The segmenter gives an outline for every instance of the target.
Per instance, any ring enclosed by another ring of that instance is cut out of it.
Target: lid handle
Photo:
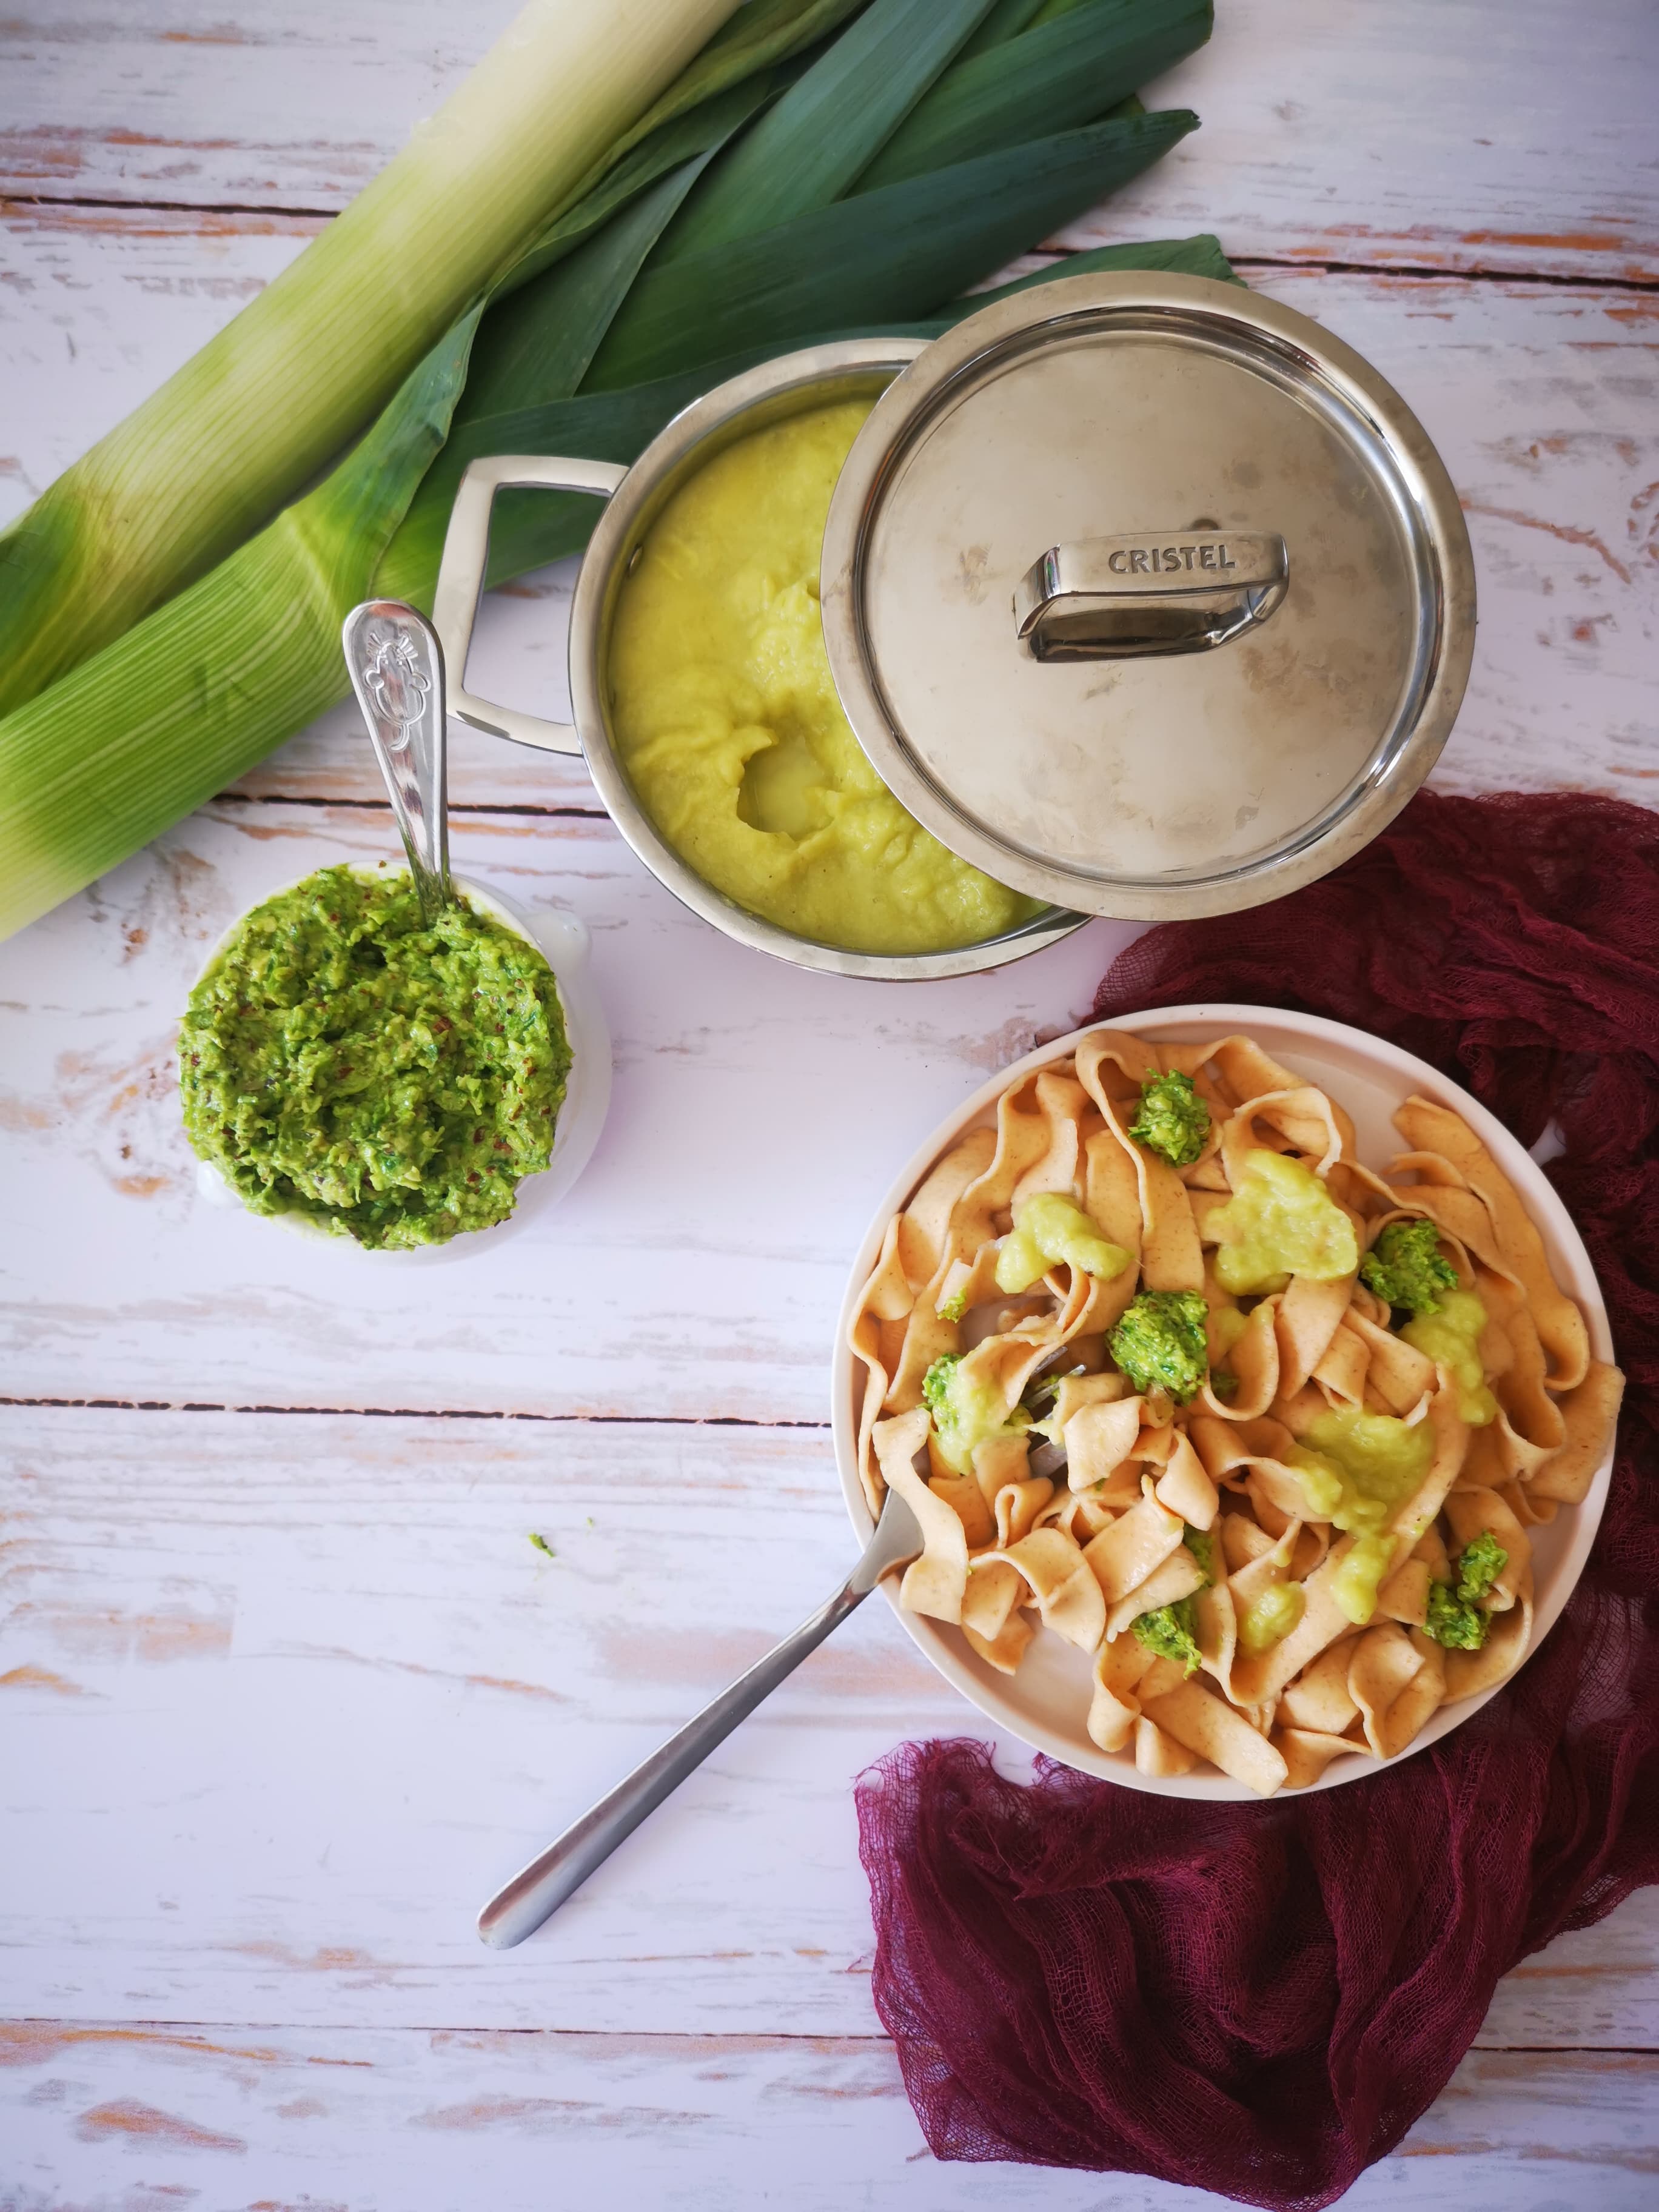
[[[1051,548],[1028,570],[1016,590],[1012,610],[1022,648],[1040,661],[1066,661],[1192,653],[1218,647],[1267,621],[1280,605],[1287,591],[1288,565],[1285,541],[1276,534],[1200,530],[1170,533],[1148,532],[1086,540]]]

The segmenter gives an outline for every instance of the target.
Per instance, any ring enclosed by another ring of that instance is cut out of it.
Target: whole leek
[[[60,477],[0,540],[0,714],[27,700],[244,542],[369,422],[454,319],[523,250],[526,241],[732,12],[737,0],[532,0],[436,116],[300,258],[156,392]]]
[[[344,694],[338,622],[356,599],[386,592],[428,604],[451,499],[465,463],[477,453],[546,451],[628,460],[697,392],[764,355],[842,333],[935,332],[984,302],[963,293],[1157,157],[1197,122],[1186,111],[1149,116],[1117,97],[1127,61],[1178,22],[1182,51],[1208,34],[1202,0],[1078,0],[1031,9],[997,0],[749,0],[659,98],[531,221],[460,319],[410,368],[362,441],[318,487],[274,520],[220,522],[239,547],[195,580],[178,561],[154,611],[133,625],[130,574],[144,570],[145,547],[112,556],[99,650],[58,614],[58,651],[80,664],[0,720],[0,937],[128,856]],[[581,544],[596,515],[592,501],[511,492],[497,501],[490,574],[498,581]],[[160,471],[165,455],[137,436],[146,408],[51,490],[0,548],[0,562],[73,511],[108,447]],[[1072,268],[1176,268],[1213,277],[1231,275],[1214,240],[1104,248],[1019,281],[1033,284]],[[945,155],[890,182],[872,182],[883,147],[922,126]],[[1074,85],[1084,36],[1097,93],[1113,104],[1079,128]],[[1006,103],[976,61],[1004,48]],[[602,0],[607,25],[644,11],[642,0]],[[363,365],[364,390],[383,373],[378,355]],[[0,666],[13,614],[0,608]],[[601,0],[559,0],[574,15]]]
[[[209,797],[297,726],[329,706],[341,691],[340,624],[350,607],[369,595],[376,564],[414,490],[444,441],[476,324],[476,310],[419,366],[353,454],[324,483],[209,574],[3,723],[8,790],[0,815],[0,932],[46,909]],[[115,729],[121,741],[92,745],[96,773],[86,773],[89,738]]]

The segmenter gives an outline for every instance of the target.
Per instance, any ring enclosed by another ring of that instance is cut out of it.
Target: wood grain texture
[[[160,2212],[180,2205],[515,2211],[608,2194],[621,2205],[1188,2212],[1219,2200],[1126,2179],[933,2166],[869,2006],[869,1911],[854,1849],[851,1777],[904,1735],[982,1730],[873,1600],[527,1948],[500,1958],[477,1945],[471,1913],[498,1878],[827,1590],[849,1545],[823,1423],[829,1338],[848,1255],[896,1161],[982,1075],[1078,1019],[1127,927],[1103,923],[1001,976],[900,990],[804,976],[731,946],[678,909],[609,829],[580,766],[456,732],[459,865],[586,915],[618,1052],[616,1104],[595,1163],[562,1208],[474,1262],[378,1273],[194,1201],[168,1064],[176,1010],[217,931],[252,899],[320,861],[388,849],[391,827],[352,717],[326,715],[204,812],[0,952],[0,1395],[120,1403],[0,1405],[0,2212]],[[1471,692],[1435,780],[1445,789],[1577,785],[1647,799],[1659,779],[1654,670],[1659,205],[1650,118],[1659,20],[1649,0],[1604,0],[1565,19],[1550,0],[1220,0],[1216,40],[1153,93],[1200,108],[1205,128],[1060,244],[1215,229],[1250,278],[1368,353],[1424,418],[1466,501],[1480,581],[1480,627]],[[0,523],[219,329],[397,149],[510,16],[516,0],[22,0],[0,34]],[[1516,1968],[1446,2094],[1347,2206],[1645,2208],[1659,2185],[1659,1893]],[[559,714],[568,563],[487,601],[471,672],[477,689]]]
[[[905,2212],[1024,2203],[1050,2212],[1200,2212],[1224,2199],[1125,2176],[935,2165],[911,2114],[885,2040],[778,2035],[746,2038],[205,2030],[161,2034],[118,2026],[0,2031],[0,2119],[16,2166],[7,2212],[161,2212],[180,2202],[311,2212],[452,2212],[488,2203],[493,2212],[534,2212],[593,2200],[714,2212],[787,2204],[793,2212]],[[1471,2055],[1403,2144],[1342,2198],[1345,2212],[1375,2212],[1405,2203],[1429,2212],[1507,2212],[1514,2205],[1644,2212],[1659,2169],[1659,2060],[1650,2055]]]
[[[1659,272],[1659,178],[1634,149],[1650,136],[1651,90],[1659,65],[1659,15],[1644,0],[1601,0],[1570,13],[1540,0],[1217,0],[1213,40],[1152,88],[1156,103],[1194,106],[1203,125],[1162,164],[1061,235],[1073,246],[1169,233],[1149,224],[1217,230],[1237,258],[1652,281]]]
[[[928,1670],[879,1603],[868,1604],[531,1945],[508,1957],[480,1946],[471,1916],[502,1878],[826,1595],[847,1569],[851,1539],[825,1433],[688,1426],[132,1414],[84,1410],[9,1419],[7,1615],[0,1642],[10,1874],[3,1913],[8,2012],[65,2018],[237,2019],[338,2025],[868,2033],[868,1917],[854,1844],[851,1777],[908,1729],[959,1728],[975,1717]]]
[[[164,9],[83,0],[44,0],[19,9],[0,30],[0,80],[8,88],[0,121],[0,172],[9,194],[122,203],[338,210],[402,147],[417,121],[433,113],[517,13],[521,0],[472,0],[462,9],[441,0],[356,0],[345,9],[322,0],[284,0],[280,7],[240,6],[220,0],[168,0]]]
[[[225,216],[21,204],[0,205],[0,527],[13,520],[66,465],[143,400],[292,259],[321,222],[280,215]]]
[[[0,1363],[11,1395],[246,1404],[823,1420],[830,1346],[850,1258],[886,1182],[950,1104],[1037,1038],[1076,1025],[1127,927],[1102,922],[999,975],[901,987],[809,975],[724,939],[680,907],[641,867],[603,816],[462,815],[451,834],[455,867],[520,901],[572,905],[594,932],[594,972],[614,1036],[616,1079],[610,1119],[596,1158],[568,1198],[506,1242],[435,1267],[374,1258],[199,1201],[178,1114],[172,1040],[178,1011],[218,936],[246,905],[319,865],[396,849],[386,809],[225,803],[209,808],[0,950],[0,1113],[12,1133],[0,1205]]]
[[[1072,243],[1170,234],[1170,225],[1219,231],[1231,252],[1250,258],[1639,277],[1659,276],[1659,187],[1644,158],[1659,28],[1647,0],[1601,0],[1565,19],[1552,0],[1221,0],[1212,42],[1148,92],[1159,103],[1196,106],[1205,127],[1149,176],[1066,234]],[[437,0],[370,0],[344,9],[319,0],[289,0],[275,11],[230,0],[172,0],[166,10],[115,9],[100,0],[23,0],[0,33],[0,196],[336,210],[396,152],[512,16],[514,0],[475,0],[464,10]]]
[[[1659,721],[1651,681],[1659,645],[1659,298],[1625,290],[1271,269],[1251,272],[1260,289],[1322,324],[1371,360],[1425,422],[1463,500],[1478,570],[1479,618],[1474,665],[1461,715],[1431,781],[1444,790],[1591,788],[1639,799],[1659,777]],[[574,563],[563,563],[489,597],[472,663],[472,688],[506,702],[563,717],[568,707],[562,660]],[[375,798],[374,770],[352,711],[333,713],[239,781],[238,790],[258,795]],[[461,805],[592,805],[581,765],[466,733],[458,754],[453,787]]]
[[[823,1355],[848,1255],[885,1178],[962,1087],[1085,1012],[1092,985],[1127,932],[1104,924],[1001,976],[899,990],[799,975],[716,939],[657,888],[603,820],[581,765],[462,732],[453,777],[465,864],[526,892],[575,902],[598,933],[600,981],[618,1032],[620,1080],[611,1131],[586,1184],[536,1237],[465,1267],[479,1290],[476,1349],[461,1376],[441,1361],[423,1275],[377,1311],[337,1312],[351,1255],[308,1252],[276,1230],[193,1208],[167,1071],[172,1021],[213,938],[251,898],[325,860],[387,849],[392,832],[352,708],[329,714],[238,787],[250,800],[204,815],[0,951],[3,1086],[24,1170],[0,1200],[12,1231],[0,1261],[15,1389],[25,1395],[292,1403],[820,1417]],[[1434,779],[1441,788],[1588,787],[1643,797],[1659,774],[1659,727],[1650,687],[1659,587],[1659,387],[1651,301],[1609,290],[1274,270],[1268,287],[1365,350],[1418,405],[1467,497],[1480,579],[1481,616],[1470,696]],[[557,714],[570,563],[489,599],[470,674],[484,691]],[[648,1269],[611,1224],[669,1158],[684,1164],[653,1204],[663,1232]],[[595,1297],[617,1319],[602,1346],[576,1329]],[[856,1064],[866,1101],[849,1131],[842,1083]],[[81,1238],[60,1234],[65,1206],[100,1255],[90,1277]],[[782,1202],[793,1233],[766,1218]]]
[[[1475,665],[1462,715],[1434,779],[1441,788],[1553,787],[1564,782],[1638,797],[1659,775],[1659,724],[1650,680],[1659,628],[1659,296],[1613,289],[1261,269],[1252,280],[1368,356],[1423,417],[1465,501],[1475,554],[1480,609]],[[80,210],[17,222],[0,235],[18,282],[0,287],[0,378],[25,401],[0,419],[0,520],[36,490],[216,329],[302,242],[296,229],[182,229],[183,216],[151,226],[126,216],[105,234]],[[568,562],[489,597],[471,667],[473,689],[535,711],[564,714],[563,635],[573,566]],[[596,802],[582,765],[457,729],[452,789],[459,805],[594,808]],[[238,782],[242,793],[311,799],[378,799],[379,782],[353,709],[338,708]]]
[[[80,1408],[7,1413],[0,1665],[8,1880],[0,1898],[8,2014],[60,2021],[253,2021],[282,2027],[425,2027],[741,2034],[869,2035],[868,1905],[856,1855],[851,1778],[904,1735],[993,1733],[924,1663],[881,1598],[871,1600],[526,1948],[499,1955],[477,1943],[471,1915],[498,1881],[836,1586],[852,1541],[826,1432],[673,1425],[167,1413]],[[1659,1901],[1648,1896],[1525,1966],[1501,1989],[1483,2043],[1626,2046],[1659,2044]]]

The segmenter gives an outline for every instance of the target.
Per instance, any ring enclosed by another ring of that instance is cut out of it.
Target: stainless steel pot
[[[872,763],[901,802],[951,849],[1018,890],[1095,913],[1156,921],[1237,911],[1279,896],[1328,872],[1375,837],[1420,786],[1449,736],[1469,676],[1476,620],[1474,563],[1456,491],[1420,422],[1374,368],[1311,319],[1238,286],[1165,272],[1059,278],[992,303],[934,342],[875,404],[838,476],[825,531],[821,604],[829,661],[844,711]]]
[[[994,967],[1055,941],[1093,913],[1152,921],[1243,909],[1311,882],[1367,843],[1419,787],[1452,728],[1472,661],[1475,590],[1470,548],[1455,492],[1422,425],[1372,367],[1310,319],[1234,284],[1139,272],[1060,279],[1000,297],[928,345],[890,338],[839,343],[784,356],[726,382],[671,421],[631,469],[584,460],[502,456],[469,467],[454,505],[434,613],[451,672],[453,710],[475,726],[556,751],[584,753],[599,792],[635,852],[682,902],[733,938],[801,966],[876,978],[941,977]],[[703,881],[658,834],[622,768],[610,721],[606,656],[619,593],[647,531],[678,487],[727,444],[795,413],[854,397],[874,403],[836,485],[820,574],[826,652],[843,708],[863,750],[896,797],[944,846],[1050,908],[1020,930],[946,954],[881,957],[808,941],[754,916]],[[570,727],[494,705],[462,688],[495,490],[538,484],[607,499],[582,566],[570,617]]]
[[[1088,916],[1057,908],[998,938],[941,953],[883,956],[855,952],[801,938],[746,910],[708,884],[662,837],[635,794],[618,755],[611,724],[605,667],[610,634],[622,584],[655,516],[686,479],[734,441],[799,413],[851,398],[875,399],[924,348],[916,340],[861,339],[826,344],[774,359],[716,387],[672,420],[631,467],[582,459],[527,455],[487,457],[468,465],[453,503],[434,605],[434,618],[449,674],[449,709],[471,726],[546,750],[584,756],[599,793],[627,842],[654,876],[688,908],[738,941],[805,968],[886,981],[942,978],[988,969],[1024,957],[1077,930]],[[464,687],[466,659],[487,565],[491,506],[497,490],[522,486],[590,493],[607,502],[584,556],[569,615],[568,679],[574,723],[557,723],[481,698]]]

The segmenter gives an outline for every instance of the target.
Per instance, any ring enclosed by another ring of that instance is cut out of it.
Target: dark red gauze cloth
[[[1255,1805],[1193,1803],[1135,1792],[1041,1759],[1029,1786],[999,1776],[984,1746],[967,1740],[902,1745],[860,1779],[857,1810],[878,1936],[873,1993],[928,2142],[937,2157],[1136,2172],[1273,2209],[1327,2206],[1400,2140],[1445,2085],[1481,2023],[1498,1978],[1559,1934],[1595,1923],[1637,1886],[1659,1880],[1659,813],[1571,793],[1462,799],[1421,794],[1370,848],[1322,882],[1251,913],[1153,929],[1118,960],[1099,991],[1097,1016],[1202,1000],[1307,1010],[1389,1038],[1467,1086],[1531,1147],[1554,1121],[1565,1150],[1547,1170],[1581,1230],[1598,1273],[1628,1385],[1612,1492],[1597,1545],[1565,1615],[1513,1680],[1465,1726],[1372,1778]]]

